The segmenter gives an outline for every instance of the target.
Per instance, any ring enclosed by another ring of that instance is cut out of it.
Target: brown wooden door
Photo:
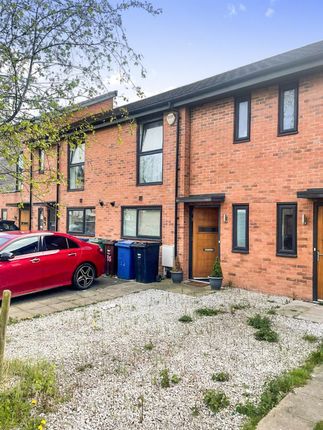
[[[217,208],[209,208],[194,208],[193,213],[193,238],[192,251],[193,255],[192,276],[195,278],[205,278],[210,275],[216,256],[218,256],[218,210]]]
[[[30,219],[30,213],[29,209],[20,209],[20,229],[21,231],[25,231],[30,230],[30,223],[29,225]]]
[[[318,300],[323,300],[323,206],[319,206],[318,208],[317,231],[317,288]]]

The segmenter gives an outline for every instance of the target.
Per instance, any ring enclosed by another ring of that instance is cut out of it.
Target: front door
[[[193,226],[192,249],[192,278],[207,278],[210,274],[216,258],[219,254],[218,212],[218,208],[198,207],[193,209]]]
[[[317,299],[319,300],[323,300],[323,207],[321,204],[319,207],[318,205],[317,222]]]
[[[26,231],[30,230],[30,213],[29,209],[20,209],[20,230],[22,231]]]

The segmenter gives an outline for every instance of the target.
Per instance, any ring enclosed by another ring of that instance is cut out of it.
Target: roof
[[[297,77],[302,74],[307,73],[311,71],[323,69],[323,40],[303,47],[296,49],[219,74],[208,78],[161,93],[157,95],[124,105],[111,111],[96,115],[93,118],[92,124],[99,127],[104,127],[108,125],[112,125],[115,121],[111,121],[112,116],[119,122],[123,117],[126,121],[130,117],[137,117],[172,109],[185,105],[190,105],[213,98],[226,96],[262,85],[266,83],[276,82],[285,78]]]

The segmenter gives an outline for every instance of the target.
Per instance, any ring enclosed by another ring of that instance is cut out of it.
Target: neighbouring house
[[[86,144],[71,150],[62,141],[56,152],[58,158],[53,161],[68,180],[47,193],[46,203],[34,195],[31,214],[28,193],[13,192],[0,195],[1,218],[16,219],[22,228],[58,230],[78,235],[160,241],[165,254],[160,263],[170,266],[166,259],[173,251],[180,259],[186,278],[205,279],[209,274],[216,256],[220,255],[225,280],[241,287],[310,300],[323,300],[323,42],[319,42],[126,105],[127,116],[118,108],[112,110],[114,92],[87,102],[93,129]],[[46,174],[44,156],[40,153],[38,175]],[[56,212],[57,203],[60,208],[60,217]],[[25,207],[18,208],[22,199]],[[74,127],[83,119],[77,118]]]

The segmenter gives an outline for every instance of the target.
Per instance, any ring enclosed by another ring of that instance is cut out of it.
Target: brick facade
[[[220,254],[225,280],[244,288],[312,300],[313,258],[313,201],[297,198],[297,191],[323,186],[323,73],[317,72],[299,78],[299,118],[298,133],[284,136],[277,136],[279,82],[251,90],[251,141],[237,144],[233,144],[234,108],[234,96],[227,97],[180,108],[178,191],[178,197],[215,193],[225,193],[225,201],[220,206]],[[67,208],[94,207],[96,214],[95,235],[120,240],[121,232],[121,206],[162,206],[162,244],[173,245],[174,241],[176,142],[176,123],[170,126],[165,119],[170,110],[162,112],[164,137],[163,142],[163,185],[137,186],[137,126],[129,123],[101,128],[89,136],[86,146],[85,167],[85,185],[83,191],[68,191],[66,182],[60,186],[59,199],[61,214],[57,225],[60,231],[67,231]],[[280,257],[276,255],[276,211],[278,202],[297,203],[297,257]],[[232,204],[249,203],[249,253],[232,253]],[[189,203],[178,203],[178,236],[177,249],[184,271],[185,278],[189,276],[189,250],[190,236]],[[18,193],[0,195],[0,208],[8,208],[8,219],[19,219],[19,208],[7,205],[29,200],[26,191],[23,197]],[[67,178],[67,147],[63,141],[60,153],[60,170]],[[46,194],[46,201],[56,201],[56,186]],[[37,211],[39,206],[34,206],[32,228],[37,228]],[[302,215],[307,217],[307,225],[302,224]]]

